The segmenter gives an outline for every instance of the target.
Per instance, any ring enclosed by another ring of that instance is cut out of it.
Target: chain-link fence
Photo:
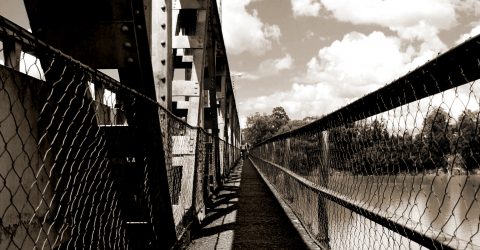
[[[307,229],[324,247],[334,249],[418,249],[424,247],[440,249],[480,249],[480,95],[480,37],[477,36],[390,84],[310,124],[293,131],[274,137],[251,149],[253,162],[282,195]]]
[[[222,184],[222,180],[227,177],[226,173],[236,164],[241,156],[237,153],[239,149],[200,128],[190,126],[181,119],[176,117],[165,109],[160,109],[162,133],[167,164],[167,169],[169,188],[177,234],[178,239],[188,229],[193,222],[200,222],[206,217],[206,206],[211,197]],[[232,160],[228,162],[220,162],[220,157],[227,158],[231,156]]]
[[[76,61],[37,39],[33,35],[0,16],[0,249],[121,249],[153,247],[164,239],[167,217],[176,228],[177,237],[181,236],[188,225],[204,216],[206,200],[221,183],[220,170],[229,169],[232,165],[220,165],[219,139],[199,128],[190,126],[159,105],[156,101],[137,91],[134,87],[117,81]],[[226,144],[229,148],[222,153],[238,157],[233,146]],[[171,214],[162,213],[165,204],[171,204]],[[170,200],[162,200],[160,193],[168,191]],[[160,174],[165,165],[165,175]],[[169,180],[162,181],[162,176]]]

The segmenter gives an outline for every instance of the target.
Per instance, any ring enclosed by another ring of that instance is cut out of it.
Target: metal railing
[[[250,150],[253,163],[276,188],[304,225],[322,247],[334,249],[419,249],[424,247],[436,249],[480,249],[480,111],[480,36],[477,36],[445,53],[388,85],[312,123],[297,129],[274,137],[256,145]]]
[[[127,249],[142,246],[153,247],[166,236],[161,234],[168,225],[159,222],[171,220],[174,224],[178,239],[189,225],[204,216],[206,200],[221,183],[222,179],[240,156],[237,148],[197,127],[193,127],[173,115],[154,100],[126,85],[73,59],[39,40],[30,33],[0,16],[0,110],[0,249],[68,249],[72,248],[91,249]],[[158,127],[153,127],[144,117],[159,118]],[[165,204],[171,204],[171,214],[158,213]],[[163,201],[158,198],[160,192],[169,192],[170,201]],[[165,154],[158,158],[159,152],[154,150],[154,144],[161,144]],[[152,129],[161,131],[161,138],[150,138]],[[167,172],[168,183],[161,182],[162,167]],[[221,156],[230,160],[220,161]],[[165,162],[155,162],[154,158]]]

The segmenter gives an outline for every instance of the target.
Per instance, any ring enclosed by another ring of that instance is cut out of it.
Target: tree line
[[[416,173],[426,171],[431,172],[452,170],[452,165],[461,171],[474,171],[479,169],[480,159],[479,111],[466,110],[455,120],[443,108],[436,108],[429,112],[423,122],[422,127],[416,128],[413,133],[407,130],[394,133],[388,129],[384,120],[376,120],[366,123],[359,122],[337,127],[328,131],[328,166],[339,171],[346,171],[358,174],[393,174],[403,172]],[[269,138],[274,135],[310,123],[314,118],[291,121],[282,107],[272,109],[272,114],[266,115],[255,114],[247,119],[247,127],[244,132],[246,142],[254,144]],[[292,169],[303,174],[313,171],[326,154],[321,152],[325,148],[320,145],[321,133],[307,133],[292,139],[289,145],[288,164]],[[274,158],[285,164],[285,148],[277,148]]]

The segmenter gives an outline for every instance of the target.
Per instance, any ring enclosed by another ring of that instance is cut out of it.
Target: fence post
[[[14,69],[18,71],[20,70],[21,44],[17,43],[14,39],[6,39],[4,40],[3,41],[3,48],[4,60],[5,66]]]
[[[323,187],[328,187],[329,169],[328,171],[329,163],[329,144],[328,131],[318,132],[318,138],[320,146],[319,163],[319,180],[318,184]],[[329,249],[328,220],[328,215],[326,207],[326,200],[320,192],[318,195],[318,234],[316,238],[323,247]]]

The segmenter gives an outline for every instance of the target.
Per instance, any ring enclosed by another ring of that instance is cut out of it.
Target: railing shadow
[[[220,188],[216,191],[214,196],[210,199],[208,201],[206,205],[206,218],[201,223],[192,236],[192,240],[217,234],[234,229],[235,223],[230,221],[224,224],[224,220],[218,225],[211,225],[216,221],[238,209],[238,193],[240,189],[238,185],[241,174],[241,166],[237,165],[232,171],[230,176]]]

